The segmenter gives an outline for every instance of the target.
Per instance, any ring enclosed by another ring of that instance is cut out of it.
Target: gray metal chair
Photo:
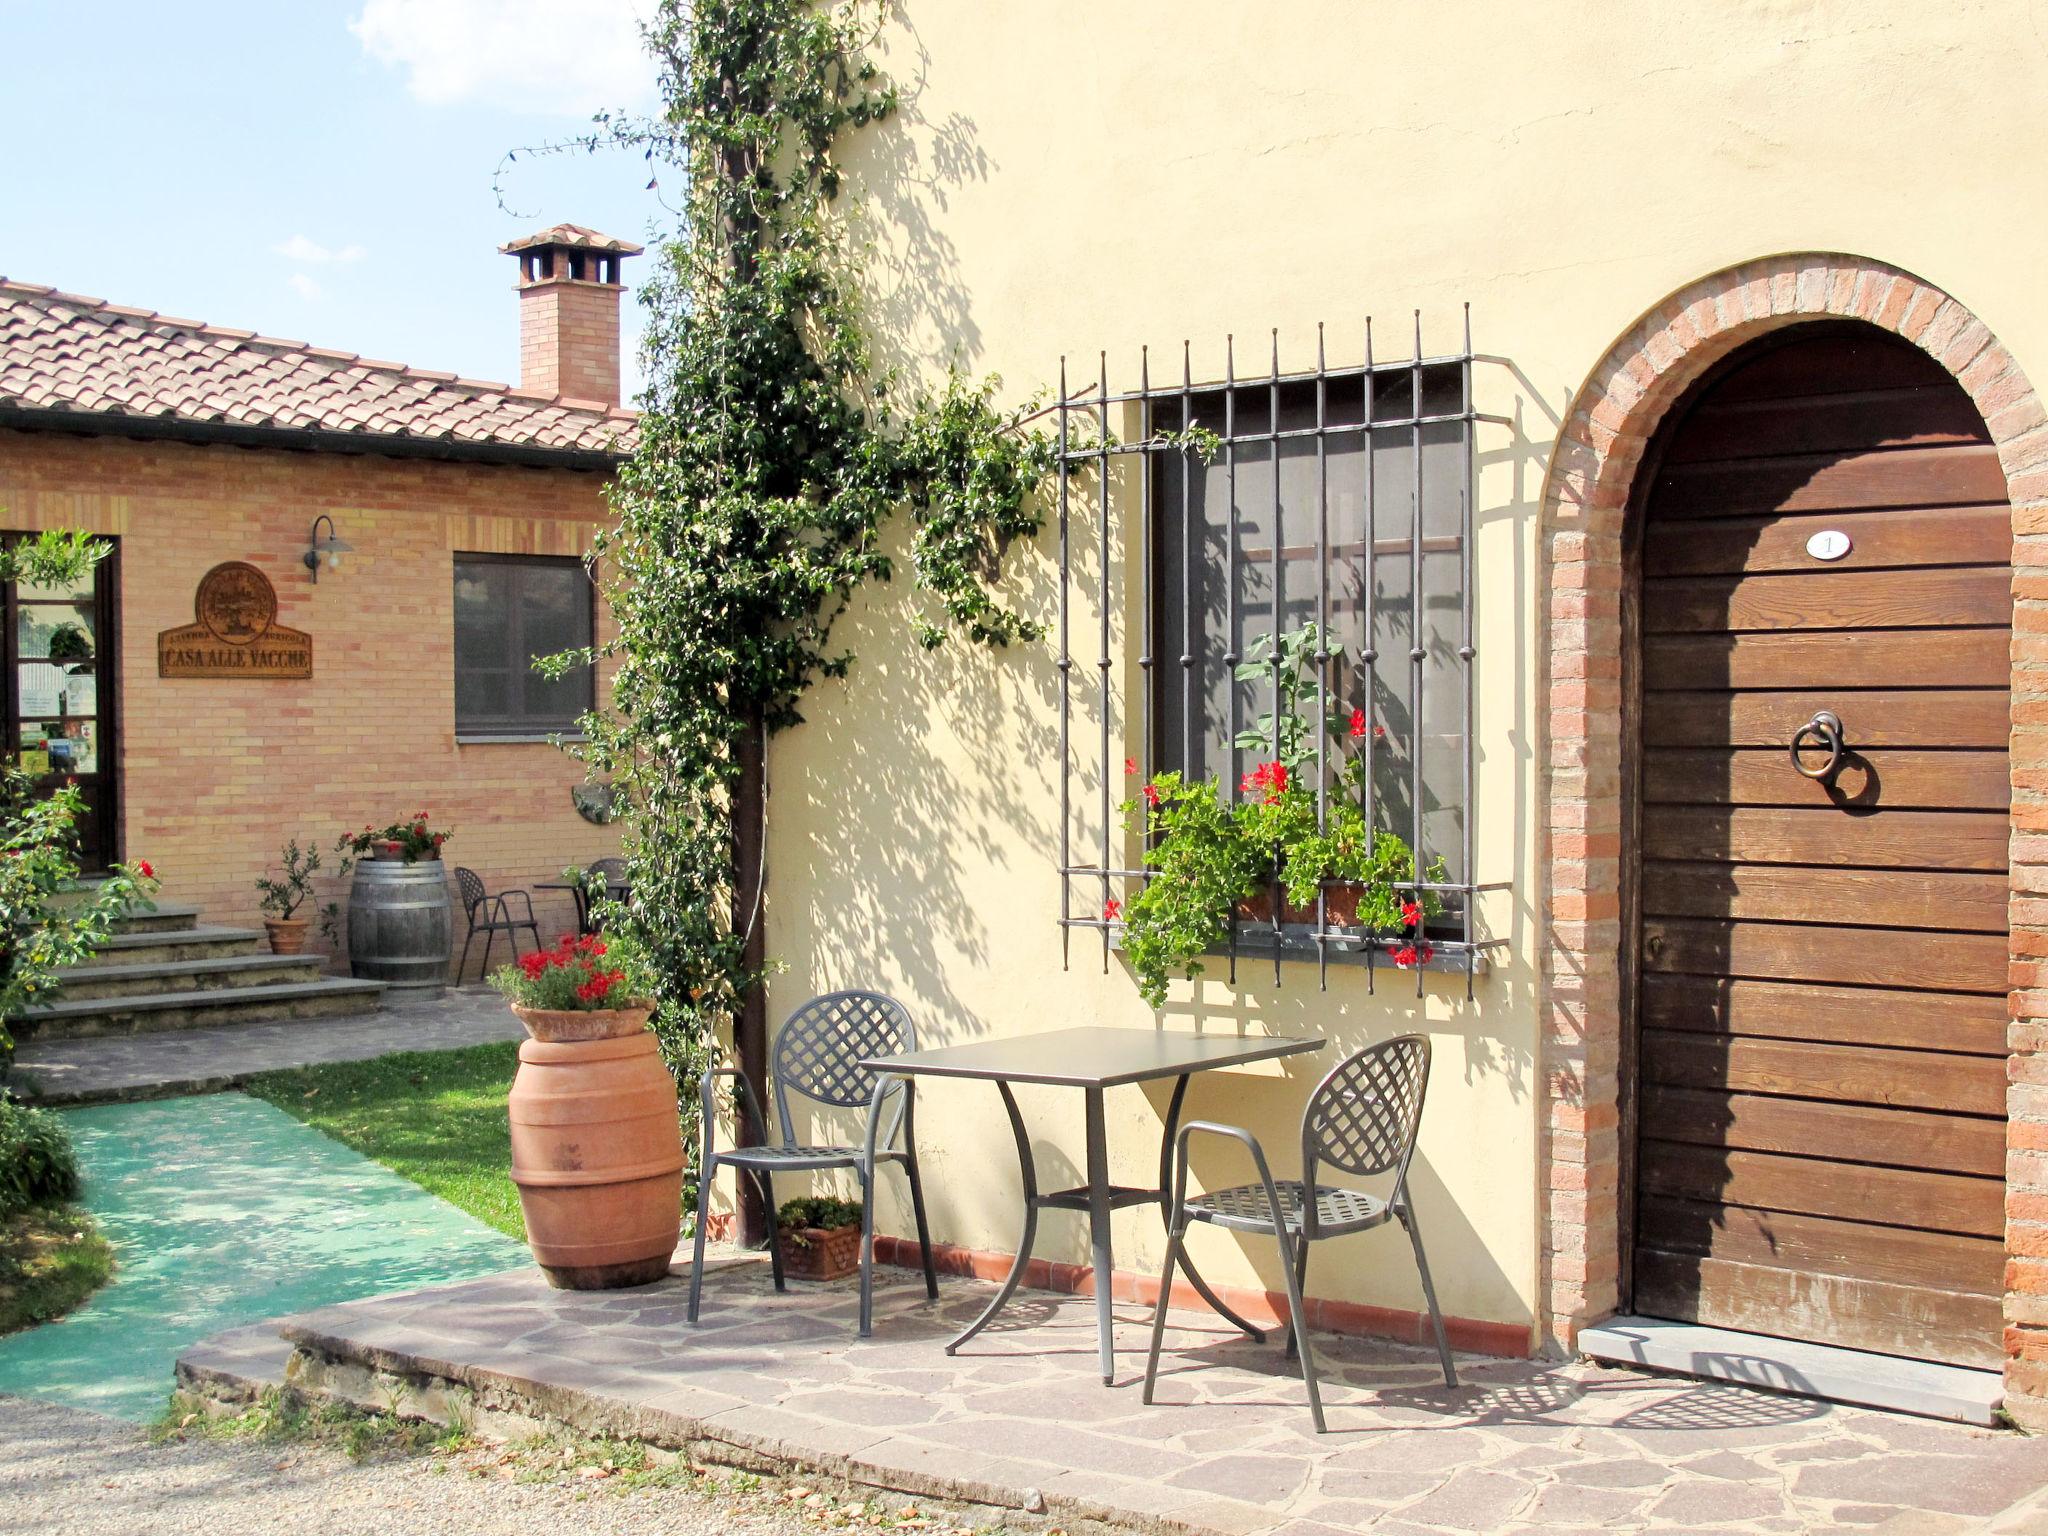
[[[1304,1114],[1301,1132],[1303,1175],[1300,1181],[1274,1181],[1260,1142],[1245,1128],[1192,1121],[1179,1132],[1166,1261],[1154,1320],[1142,1398],[1152,1403],[1169,1296],[1189,1222],[1204,1220],[1231,1230],[1272,1235],[1278,1243],[1290,1307],[1289,1357],[1299,1352],[1315,1427],[1319,1434],[1326,1428],[1302,1301],[1310,1245],[1318,1241],[1365,1231],[1396,1219],[1411,1240],[1446,1384],[1455,1388],[1457,1380],[1407,1183],[1427,1086],[1432,1047],[1424,1036],[1407,1034],[1359,1051],[1338,1064],[1313,1092]],[[1259,1182],[1187,1197],[1189,1142],[1196,1133],[1232,1138],[1250,1150]],[[1355,1176],[1370,1177],[1393,1171],[1393,1180],[1386,1198],[1317,1182],[1318,1167],[1324,1163]]]
[[[862,1058],[916,1050],[916,1028],[902,1004],[880,993],[844,990],[815,998],[794,1011],[778,1033],[769,1070],[781,1134],[781,1145],[771,1145],[756,1097],[742,1074],[731,1068],[707,1070],[700,1084],[703,1146],[688,1318],[694,1324],[699,1314],[712,1177],[720,1164],[751,1175],[758,1184],[766,1211],[773,1280],[778,1293],[786,1289],[777,1229],[773,1177],[777,1173],[839,1168],[853,1169],[862,1189],[859,1337],[872,1332],[872,1273],[876,1170],[887,1162],[905,1165],[929,1298],[937,1300],[937,1281],[915,1149],[913,1084],[903,1078],[871,1072],[859,1065]],[[788,1100],[792,1091],[828,1107],[868,1109],[865,1139],[860,1147],[798,1143]],[[754,1127],[757,1145],[714,1151],[715,1084],[722,1077],[737,1082],[740,1111]]]
[[[459,984],[465,972],[468,952],[476,934],[481,931],[487,936],[479,973],[488,976],[491,949],[497,933],[506,933],[512,946],[514,961],[518,959],[518,934],[522,929],[530,933],[536,950],[543,948],[529,893],[522,888],[509,888],[494,895],[489,894],[481,877],[467,867],[456,867],[455,875],[468,926],[462,951],[455,968],[455,980]],[[517,917],[509,902],[515,896],[524,904],[524,917]]]

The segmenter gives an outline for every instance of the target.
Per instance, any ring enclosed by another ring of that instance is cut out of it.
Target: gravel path
[[[711,1496],[681,1489],[616,1490],[570,1482],[526,1483],[470,1471],[491,1459],[396,1456],[355,1465],[338,1450],[316,1445],[202,1441],[153,1446],[136,1426],[71,1408],[0,1396],[0,1533],[9,1536],[79,1533],[83,1536],[224,1536],[312,1532],[325,1536],[442,1536],[611,1536],[611,1532],[645,1536],[818,1536],[824,1525],[776,1504],[774,1492],[751,1498]]]

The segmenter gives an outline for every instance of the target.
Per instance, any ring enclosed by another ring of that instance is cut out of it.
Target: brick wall
[[[616,831],[584,822],[569,800],[581,766],[546,743],[458,744],[454,730],[452,557],[455,551],[582,554],[605,513],[602,477],[595,473],[0,431],[0,528],[79,527],[120,541],[120,752],[123,853],[152,860],[165,880],[165,900],[201,903],[211,921],[252,923],[258,915],[253,881],[293,833],[326,849],[340,830],[389,821],[424,807],[456,831],[448,855],[497,885],[555,879],[564,865],[617,852]],[[315,673],[310,680],[163,680],[156,675],[156,633],[193,622],[196,584],[210,567],[243,559],[265,571],[279,594],[278,622],[311,633]],[[302,563],[314,518],[326,512],[355,551],[315,584]],[[565,892],[536,895],[544,938],[569,925],[572,911]],[[346,904],[339,882],[322,882]]]
[[[1554,1343],[1568,1348],[1578,1328],[1618,1306],[1618,1060],[1621,1032],[1618,886],[1621,864],[1621,537],[1637,466],[1662,415],[1719,357],[1770,328],[1830,315],[1865,319],[1919,345],[1959,379],[1986,420],[2006,473],[2013,517],[2011,944],[2006,1333],[2008,1411],[2031,1428],[2048,1428],[2048,960],[2048,666],[2048,418],[2019,364],[1960,303],[1908,273],[1845,255],[1777,257],[1715,274],[1674,296],[1615,344],[1574,400],[1547,474],[1543,536],[1547,554],[1546,931],[1541,1036],[1547,1099],[1545,1206],[1548,1322]]]
[[[523,391],[612,405],[619,403],[621,392],[620,335],[621,286],[559,277],[522,285],[520,292],[521,343],[519,380]]]

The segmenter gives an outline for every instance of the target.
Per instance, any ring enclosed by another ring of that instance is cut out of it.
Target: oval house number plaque
[[[272,584],[260,569],[245,562],[225,562],[209,570],[199,583],[195,600],[196,623],[159,632],[159,675],[163,678],[309,678],[313,675],[311,635],[276,623],[278,601]]]
[[[1806,542],[1806,549],[1809,555],[1821,561],[1837,561],[1851,551],[1852,544],[1850,537],[1844,531],[1829,529],[1814,533]]]

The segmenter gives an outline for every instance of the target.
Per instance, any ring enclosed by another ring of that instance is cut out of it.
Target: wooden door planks
[[[1634,1307],[1648,1313],[1972,1365],[1998,1363],[2003,1254],[2010,804],[2011,528],[2003,470],[1970,401],[1929,357],[1868,327],[1820,324],[1756,344],[1687,407],[1665,444],[1649,487],[1641,550],[1636,879]],[[1796,774],[1787,752],[1794,733],[1822,709],[1840,716],[1849,754],[1830,784]],[[1829,561],[1809,544],[1820,533],[1846,535]]]

